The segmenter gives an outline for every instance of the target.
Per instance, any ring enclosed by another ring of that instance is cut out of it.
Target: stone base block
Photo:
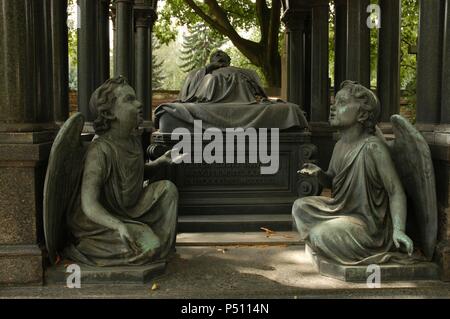
[[[439,269],[438,265],[432,262],[422,262],[411,265],[405,265],[390,263],[380,265],[381,277],[381,282],[403,281],[426,280],[439,280]],[[367,265],[351,266],[346,266],[335,263],[314,253],[308,245],[305,245],[305,251],[320,274],[324,276],[333,278],[348,282],[367,282],[368,277],[374,272],[372,271],[367,272]]]
[[[81,285],[86,284],[144,284],[148,282],[152,279],[163,274],[166,268],[166,261],[162,261],[143,266],[128,266],[106,267],[95,267],[82,264],[78,264],[81,270]],[[66,285],[68,276],[72,274],[71,272],[66,272],[66,267],[74,263],[69,261],[63,261],[61,264],[47,268],[45,276],[46,284],[57,284]]]
[[[438,244],[437,253],[437,258],[439,263],[441,267],[441,280],[446,281],[450,281],[450,244],[447,242],[442,242],[439,246]]]
[[[42,253],[37,245],[0,245],[0,285],[15,285],[42,284],[43,280],[43,268]]]

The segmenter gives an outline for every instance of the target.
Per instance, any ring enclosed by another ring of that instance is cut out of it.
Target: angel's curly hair
[[[93,123],[94,129],[96,134],[100,135],[104,133],[110,129],[111,125],[110,123],[115,119],[114,115],[111,111],[116,101],[116,96],[114,92],[116,88],[124,85],[128,85],[126,78],[122,76],[118,76],[107,80],[107,81],[94,91],[92,95],[90,100],[89,107],[91,111],[96,117]]]
[[[375,94],[369,89],[355,81],[346,80],[341,83],[340,88],[342,90],[347,90],[351,96],[361,102],[361,106],[362,110],[368,113],[368,117],[365,121],[361,123],[366,131],[370,134],[374,134],[376,130],[375,128],[377,123],[378,123],[381,110],[379,100]]]

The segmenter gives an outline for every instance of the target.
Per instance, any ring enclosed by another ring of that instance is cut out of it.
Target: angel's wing
[[[391,121],[396,138],[393,142],[388,144],[390,147],[392,156],[406,193],[413,207],[408,207],[408,213],[412,214],[418,228],[418,235],[419,245],[422,249],[426,257],[431,260],[436,245],[438,221],[437,212],[437,201],[435,185],[435,179],[431,154],[428,144],[423,137],[406,119],[399,115],[392,115]]]
[[[81,113],[77,113],[66,121],[60,130],[53,144],[50,155],[46,175],[44,187],[44,199],[43,203],[44,213],[44,229],[46,245],[51,263],[55,264],[58,258],[58,253],[63,249],[66,242],[67,233],[65,216],[76,197],[81,176],[83,158],[85,152],[85,148],[82,143],[81,134],[84,124],[84,118]]]

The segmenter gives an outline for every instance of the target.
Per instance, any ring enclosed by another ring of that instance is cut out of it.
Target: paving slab
[[[225,246],[177,247],[177,252],[168,263],[165,274],[154,279],[147,284],[135,285],[90,285],[81,283],[81,289],[69,289],[62,285],[15,287],[0,287],[0,298],[175,298],[179,299],[214,298],[355,298],[450,298],[450,284],[438,280],[426,281],[385,282],[381,279],[381,288],[370,288],[364,283],[350,283],[322,276],[317,272],[305,253],[304,246],[297,245],[281,246],[258,245],[244,246]]]

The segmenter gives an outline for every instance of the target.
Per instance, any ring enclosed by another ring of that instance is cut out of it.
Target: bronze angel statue
[[[380,112],[380,105],[377,97],[373,92],[356,82],[344,81],[330,110],[329,120],[331,125],[339,130],[340,138],[334,149],[328,170],[326,172],[313,164],[306,164],[299,173],[317,176],[323,186],[332,190],[332,197],[316,196],[301,198],[294,203],[292,212],[298,230],[301,236],[316,254],[343,265],[363,265],[389,262],[410,263],[420,260],[431,259],[435,249],[437,234],[437,203],[433,168],[429,147],[421,135],[409,122],[399,115],[391,116],[392,127],[396,138],[392,141],[386,141],[376,125]],[[413,253],[415,246],[421,249]]]
[[[137,99],[134,91],[123,77],[119,76],[108,80],[93,93],[90,102],[90,108],[96,118],[93,124],[96,135],[88,145],[83,144],[81,135],[85,119],[79,112],[64,123],[58,134],[51,151],[44,189],[44,228],[48,253],[51,262],[55,263],[60,258],[66,258],[92,266],[123,266],[142,265],[155,261],[164,260],[174,247],[176,232],[178,197],[177,187],[169,181],[163,180],[148,184],[145,180],[151,177],[164,166],[173,163],[169,152],[150,163],[145,163],[138,126],[142,121],[142,105]]]

